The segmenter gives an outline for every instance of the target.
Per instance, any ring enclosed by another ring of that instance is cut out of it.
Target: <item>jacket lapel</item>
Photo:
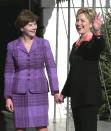
[[[35,37],[32,44],[30,51],[28,52],[23,43],[21,39],[22,38],[18,38],[18,41],[17,48],[21,50],[26,53],[31,53],[36,50],[37,46],[37,43],[39,43],[38,40],[39,42],[38,37]]]
[[[35,37],[33,41],[32,48],[31,46],[30,53],[33,53],[36,49],[37,51],[37,46],[40,41],[39,41],[38,37]]]
[[[23,44],[22,40],[20,39],[22,38],[18,38],[18,41],[17,48],[21,50],[26,53],[28,53],[24,45]]]

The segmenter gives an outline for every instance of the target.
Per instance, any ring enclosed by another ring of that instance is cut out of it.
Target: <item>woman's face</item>
[[[83,12],[82,14],[81,14],[77,16],[75,25],[76,25],[77,32],[81,35],[88,34],[86,33],[91,32],[91,30],[90,30],[92,27],[92,25],[89,20],[85,15]]]
[[[25,35],[29,37],[34,37],[36,35],[37,25],[36,21],[32,22],[30,22],[22,28],[21,29],[22,35]]]

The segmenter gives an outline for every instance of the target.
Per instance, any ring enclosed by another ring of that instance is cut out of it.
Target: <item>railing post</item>
[[[69,71],[69,59],[70,45],[70,0],[68,0],[68,40],[67,53],[67,75]],[[69,98],[67,98],[67,110],[66,123],[66,131],[69,131]]]

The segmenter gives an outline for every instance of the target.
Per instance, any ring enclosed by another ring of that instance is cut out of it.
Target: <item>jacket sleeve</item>
[[[70,70],[68,74],[67,79],[63,88],[61,92],[61,94],[65,97],[70,97],[71,95],[70,94],[70,90],[71,86],[70,88],[71,84],[71,67]]]
[[[93,58],[95,60],[101,57],[100,56],[100,55],[103,50],[104,49],[106,45],[105,44],[105,40],[103,36],[104,35],[100,35],[98,39],[98,36],[95,36],[95,34],[93,40],[91,50],[87,51],[90,53],[88,53],[89,55],[87,57],[89,56],[89,60],[91,57],[93,61]]]
[[[13,51],[13,47],[12,43],[9,43],[7,47],[7,53],[5,66],[4,79],[5,84],[4,82],[5,85],[4,92],[4,96],[5,98],[10,97],[12,97],[12,88],[13,80],[14,70],[15,72],[14,68],[13,55],[12,57]]]
[[[104,49],[106,45],[105,44],[105,40],[103,35],[100,35],[98,39],[98,36],[94,35],[95,45],[97,48],[97,50],[98,48],[100,52]]]
[[[87,41],[82,44],[81,45],[77,51],[77,54],[82,57],[82,58],[87,60],[90,61],[94,61],[100,59],[100,55],[103,50],[105,47],[105,40],[103,36],[104,35],[100,35],[99,37],[94,35],[92,39],[91,40],[87,42]]]
[[[55,62],[53,56],[49,42],[46,40],[44,41],[45,47],[45,55],[44,53],[45,57],[45,64],[48,76],[50,86],[51,92],[52,95],[59,92],[58,82],[57,71]]]

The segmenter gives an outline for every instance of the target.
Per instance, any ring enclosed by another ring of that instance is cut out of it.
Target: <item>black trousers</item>
[[[73,116],[75,128],[75,131],[97,131],[97,117],[98,107],[92,106],[84,106],[86,107],[72,108],[72,110]]]

